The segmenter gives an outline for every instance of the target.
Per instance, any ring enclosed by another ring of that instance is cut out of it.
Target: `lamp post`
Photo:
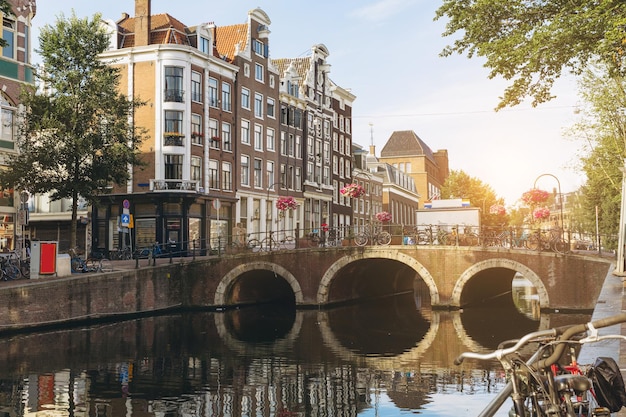
[[[354,177],[354,179],[358,178],[359,176],[364,175],[366,176],[369,182],[369,205],[370,203],[369,210],[369,223],[371,227],[372,221],[373,206],[372,197],[373,191],[372,176],[371,174],[365,171],[358,171]]]
[[[280,185],[285,188],[287,188],[287,186],[283,183],[279,181],[278,182],[274,182],[268,186],[267,190],[266,203],[266,209],[268,206],[269,197],[270,191],[274,189],[272,188],[276,185]],[[268,239],[267,238],[269,238],[269,227],[267,226],[271,226],[271,221],[268,220],[268,215],[266,212],[266,239],[268,241],[270,246],[269,249],[271,252],[272,248],[272,239]],[[269,205],[269,209],[272,210],[272,205]]]
[[[549,176],[553,178],[557,181],[559,198],[560,215],[561,231],[561,239],[564,240],[563,237],[564,230],[563,209],[563,202],[560,182],[558,178],[554,175],[549,173],[543,173],[545,174],[541,174],[535,179],[534,183],[533,188],[536,189],[536,185],[538,180],[542,177],[545,176]]]

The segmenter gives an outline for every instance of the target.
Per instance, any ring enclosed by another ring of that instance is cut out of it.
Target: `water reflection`
[[[231,415],[284,416],[358,416],[423,412],[433,416],[444,415],[477,414],[505,382],[498,365],[465,363],[459,367],[453,365],[454,357],[469,348],[490,349],[502,339],[516,337],[541,327],[584,321],[590,317],[547,315],[536,321],[514,309],[495,312],[466,311],[460,312],[434,311],[416,306],[427,305],[410,294],[350,306],[326,310],[273,309],[265,306],[215,313],[191,313],[172,316],[161,316],[85,328],[16,335],[0,339],[4,365],[0,371],[0,409],[8,416],[47,415],[154,417]]]

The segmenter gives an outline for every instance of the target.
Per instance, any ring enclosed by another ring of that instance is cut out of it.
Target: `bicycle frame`
[[[626,339],[623,335],[598,335],[597,329],[620,323],[626,322],[626,313],[584,324],[546,330],[530,333],[520,339],[501,343],[498,349],[490,353],[483,354],[471,352],[462,353],[455,361],[457,365],[467,358],[482,360],[498,359],[510,378],[507,386],[483,411],[479,416],[484,417],[492,416],[501,406],[508,396],[513,400],[513,415],[521,417],[534,416],[561,416],[574,417],[580,414],[575,410],[572,395],[590,391],[591,384],[585,376],[572,374],[566,375],[555,375],[551,367],[562,357],[566,347],[578,343],[582,344],[612,338]],[[531,358],[524,362],[521,358],[519,350],[530,343],[541,343],[542,345]],[[592,410],[588,403],[585,415],[609,415],[607,409],[601,407]],[[587,332],[587,337],[579,340],[572,340],[576,336]],[[544,355],[547,348],[551,350],[550,355]]]

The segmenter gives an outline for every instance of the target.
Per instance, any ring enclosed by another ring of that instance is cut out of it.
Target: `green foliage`
[[[491,187],[475,177],[471,177],[462,170],[452,170],[442,188],[442,198],[446,199],[451,198],[458,198],[469,199],[471,205],[481,209],[481,224],[484,226],[498,226],[508,222],[508,215],[502,216],[490,214],[489,211],[490,207],[495,204],[504,204],[503,198],[498,198]]]
[[[119,80],[118,70],[100,61],[98,56],[108,48],[109,37],[100,25],[100,15],[95,15],[93,20],[79,19],[74,15],[66,20],[62,15],[54,26],[47,25],[40,31],[40,51],[43,61],[43,70],[38,72],[38,80],[45,89],[24,89],[21,98],[24,108],[21,118],[17,143],[19,153],[9,160],[9,170],[0,173],[0,182],[33,193],[49,193],[52,199],[72,198],[73,202],[73,228],[76,223],[76,209],[79,196],[91,202],[112,184],[124,184],[129,178],[128,166],[140,164],[139,149],[144,131],[129,124],[135,108],[143,104],[137,100],[131,100],[118,92]],[[75,246],[75,232],[71,243]]]
[[[497,109],[518,104],[526,97],[531,97],[533,106],[552,99],[551,89],[556,79],[566,70],[578,75],[585,69],[588,63],[596,59],[607,65],[611,74],[625,71],[626,2],[620,0],[574,1],[546,0],[443,0],[442,6],[437,10],[435,19],[448,18],[444,37],[458,33],[462,35],[443,50],[441,56],[448,56],[454,53],[465,54],[470,58],[480,56],[486,59],[485,66],[490,69],[490,78],[500,77],[513,82],[506,88]]]
[[[611,75],[609,71],[604,72],[596,68],[585,73],[580,83],[581,94],[587,104],[582,110],[581,121],[571,129],[570,134],[583,142],[583,154],[581,158],[581,167],[587,178],[586,184],[582,189],[582,197],[580,203],[582,216],[581,225],[591,231],[595,229],[596,206],[598,210],[598,225],[601,235],[613,235],[618,233],[618,228],[621,203],[621,192],[626,144],[626,117],[623,110],[626,106],[626,84],[623,78],[615,74]]]

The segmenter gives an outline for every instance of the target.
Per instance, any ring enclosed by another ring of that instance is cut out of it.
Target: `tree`
[[[490,78],[500,76],[507,80],[513,80],[511,85],[507,87],[497,108],[516,105],[526,97],[532,97],[534,105],[550,100],[553,96],[550,91],[556,79],[567,69],[574,74],[580,75],[590,62],[598,61],[604,63],[612,75],[625,72],[626,24],[626,2],[618,0],[576,1],[544,0],[443,0],[442,6],[437,10],[435,20],[445,16],[449,18],[443,36],[449,36],[462,31],[462,36],[442,51],[441,56],[448,56],[454,53],[465,54],[470,58],[476,55],[486,58],[485,66],[491,69]]]
[[[61,15],[54,26],[46,25],[42,30],[39,38],[43,67],[36,75],[43,88],[27,88],[21,95],[23,109],[20,113],[19,132],[17,140],[18,153],[8,161],[8,170],[0,173],[0,183],[34,193],[49,193],[52,200],[68,198],[72,199],[71,247],[76,247],[77,206],[80,197],[92,203],[113,184],[124,184],[129,178],[129,165],[140,164],[139,149],[144,131],[131,124],[134,109],[143,104],[138,99],[129,99],[118,92],[119,80],[118,70],[100,60],[98,55],[108,49],[109,37],[100,24],[100,15],[95,15],[93,20],[77,18],[74,14],[68,20]]]
[[[598,226],[602,235],[614,235],[618,233],[621,200],[622,172],[626,155],[626,116],[623,111],[626,106],[626,79],[616,74],[610,75],[608,71],[594,67],[586,72],[579,83],[581,96],[586,104],[581,110],[581,120],[570,129],[570,135],[584,142],[581,166],[587,177],[586,183],[582,189],[583,195],[582,202],[585,215],[584,223],[588,226],[595,224],[596,207],[598,211]]]
[[[484,226],[500,226],[507,221],[507,215],[490,214],[490,208],[495,205],[503,205],[504,201],[502,198],[498,198],[492,188],[477,178],[471,177],[463,171],[452,170],[446,181],[442,187],[442,198],[459,198],[468,199],[470,203],[481,208],[481,224]]]

